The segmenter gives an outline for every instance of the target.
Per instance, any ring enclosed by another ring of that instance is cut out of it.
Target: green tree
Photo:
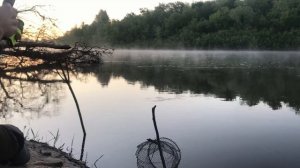
[[[232,24],[233,22],[232,18],[230,16],[230,11],[228,7],[223,7],[219,9],[214,14],[210,15],[209,20],[216,28],[220,30],[229,28]]]
[[[256,49],[297,49],[300,45],[300,40],[299,36],[300,32],[300,0],[214,0],[216,1],[197,2],[190,4],[179,2],[165,4],[161,3],[152,10],[145,8],[140,9],[140,14],[130,13],[125,16],[122,20],[110,20],[108,15],[105,10],[100,10],[95,18],[94,22],[90,25],[83,24],[79,27],[75,27],[58,40],[67,42],[83,41],[89,44],[106,45],[110,45],[114,47],[139,47],[172,48],[179,47],[208,49],[211,48],[236,49]]]
[[[251,25],[252,25],[255,15],[255,14],[251,7],[247,6],[239,6],[231,10],[229,14],[232,20],[234,20],[234,22],[238,28],[242,28],[247,27]]]

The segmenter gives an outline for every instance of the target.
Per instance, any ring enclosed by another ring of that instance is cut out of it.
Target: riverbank
[[[85,168],[89,166],[86,166],[85,162],[83,162],[73,158],[68,154],[60,150],[50,146],[47,144],[34,141],[31,140],[26,142],[28,148],[30,152],[31,158],[29,162],[25,166],[17,167],[20,168],[38,168],[53,167],[68,168],[72,167],[73,168]]]

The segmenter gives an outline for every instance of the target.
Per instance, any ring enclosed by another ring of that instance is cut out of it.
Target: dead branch
[[[56,49],[70,49],[73,48],[69,45],[62,45],[56,44],[52,42],[42,42],[26,41],[21,41],[14,47],[25,47],[29,48],[34,47],[44,47]]]
[[[6,45],[2,46],[3,50],[0,53],[6,55],[11,56],[15,56],[19,58],[26,57],[35,60],[39,59],[43,61],[43,62],[52,63],[58,62],[62,63],[68,60],[69,64],[94,63],[102,63],[102,56],[107,55],[111,55],[114,50],[106,48],[90,47],[83,43],[77,43],[72,47],[69,45],[64,45],[56,44],[52,42],[42,42],[24,41],[19,42],[15,47],[11,48]]]
[[[28,41],[21,41],[14,46],[15,48],[18,47],[34,48],[35,47],[44,47],[56,49],[69,49],[73,48],[69,45],[64,45],[56,44],[52,42],[44,42]],[[0,46],[2,49],[13,48],[5,41],[1,40],[0,42]]]
[[[47,20],[51,21],[49,22],[53,24],[52,25],[56,26],[55,21],[57,20],[50,17],[47,17],[46,15],[39,11],[43,8],[47,6],[43,5],[34,5],[34,6],[24,9],[18,10],[18,13],[27,13],[29,12],[34,14],[42,19],[43,21]]]

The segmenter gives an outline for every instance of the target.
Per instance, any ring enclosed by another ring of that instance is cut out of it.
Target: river
[[[182,157],[179,167],[184,168],[285,168],[300,168],[300,158],[300,53],[295,51],[288,52],[278,51],[195,51],[151,50],[116,50],[113,56],[104,58],[104,64],[81,67],[75,72],[71,74],[71,85],[79,103],[83,120],[87,135],[84,146],[84,158],[91,167],[97,159],[101,157],[95,164],[99,167],[106,168],[132,168],[137,166],[137,160],[135,154],[138,145],[150,138],[155,139],[155,133],[152,121],[151,108],[156,105],[156,117],[160,136],[172,139],[180,148]],[[62,148],[67,152],[71,151],[76,158],[80,158],[83,137],[83,133],[75,103],[67,85],[61,82],[30,82],[0,77],[6,89],[0,91],[1,111],[0,124],[13,124],[23,130],[26,136]],[[58,75],[43,72],[34,72],[48,80],[58,79]],[[52,139],[58,135],[57,141]]]

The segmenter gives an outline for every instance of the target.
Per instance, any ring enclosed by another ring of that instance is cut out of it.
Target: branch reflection
[[[57,110],[57,106],[60,101],[64,95],[62,91],[63,89],[62,80],[58,79],[54,71],[45,67],[36,66],[35,68],[26,68],[22,71],[18,69],[12,70],[12,69],[0,71],[0,84],[1,88],[0,93],[0,112],[1,116],[5,118],[10,117],[12,112],[19,112],[31,118],[35,116],[35,117],[39,117],[42,115],[54,115]]]
[[[58,111],[56,108],[60,101],[64,95],[63,88],[64,83],[66,83],[74,99],[77,108],[81,126],[83,130],[83,136],[80,159],[81,161],[83,158],[85,143],[86,133],[80,109],[74,92],[70,83],[70,74],[80,80],[80,75],[70,66],[64,66],[56,64],[45,64],[36,60],[25,60],[22,58],[16,58],[9,56],[6,60],[4,56],[0,61],[0,84],[1,88],[0,93],[0,113],[2,118],[12,117],[12,112],[18,112],[32,116],[36,113],[39,118],[42,112],[42,115],[49,115]],[[52,108],[48,106],[54,106]]]

